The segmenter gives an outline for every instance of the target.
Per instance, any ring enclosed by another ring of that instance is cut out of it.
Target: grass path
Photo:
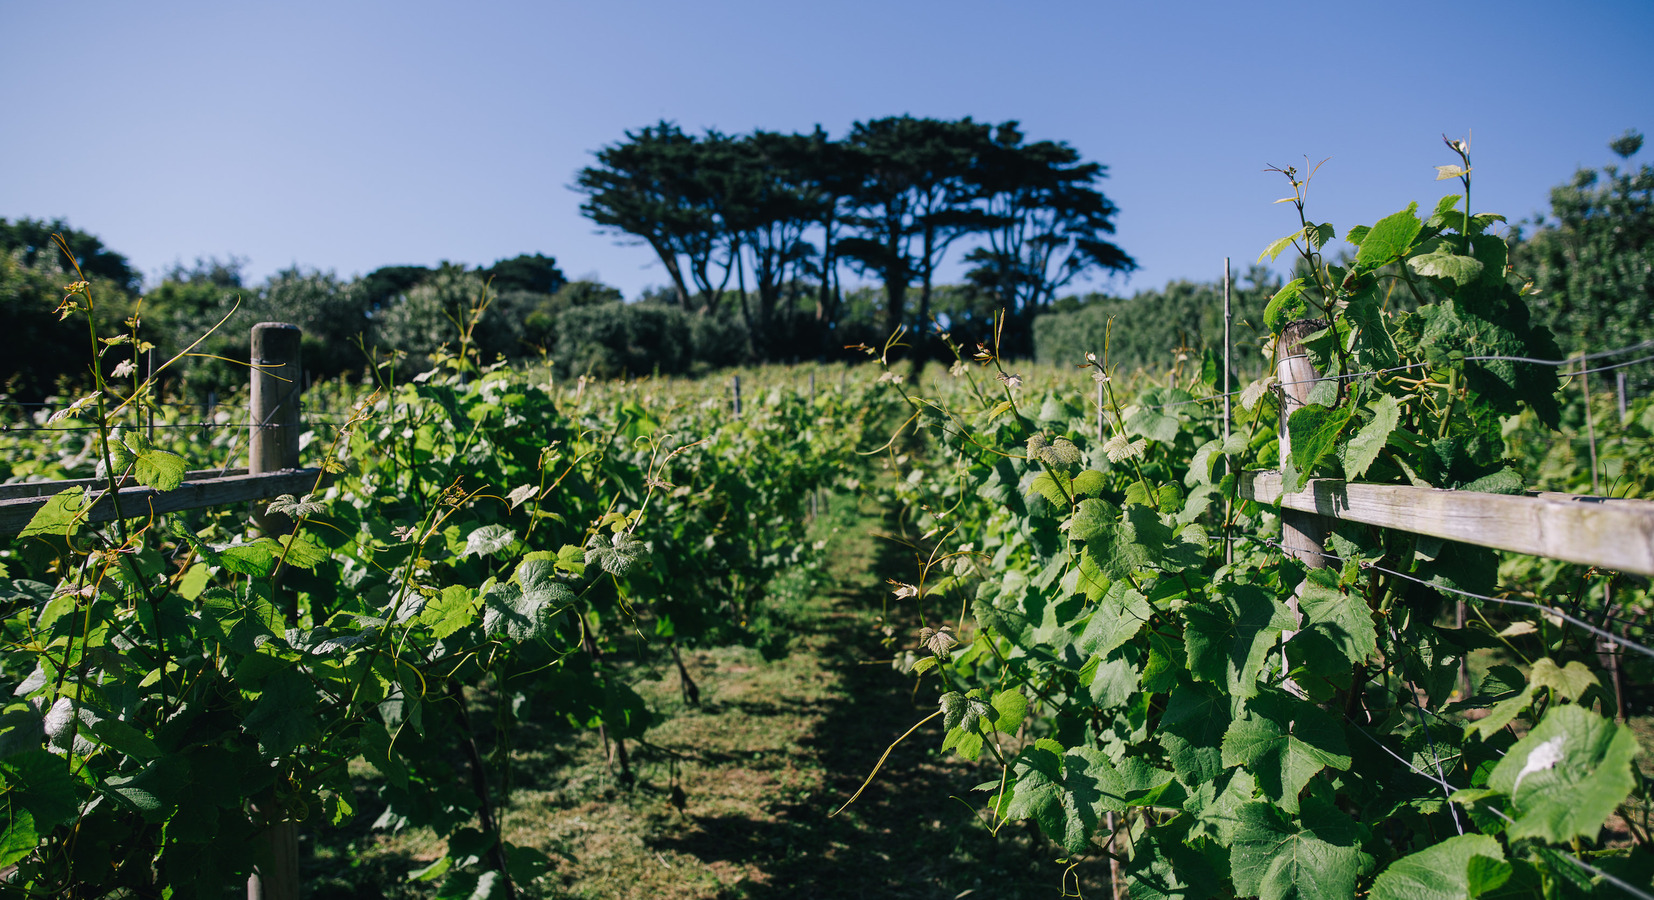
[[[998,778],[998,769],[939,754],[940,724],[934,721],[897,746],[872,786],[844,814],[828,816],[856,790],[890,742],[935,709],[935,691],[915,694],[912,679],[892,671],[876,620],[891,577],[911,576],[912,567],[894,544],[875,538],[868,512],[835,505],[828,588],[782,612],[792,635],[786,654],[768,660],[753,648],[727,647],[683,654],[702,696],[699,708],[684,706],[675,669],[640,673],[635,686],[657,713],[658,723],[630,753],[637,784],[625,790],[609,770],[596,734],[547,728],[540,746],[518,753],[516,788],[503,821],[508,841],[539,848],[556,860],[556,872],[524,893],[536,896],[621,900],[625,898],[1053,898],[1063,895],[1061,849],[1016,823],[995,836],[977,812],[987,795],[969,788]],[[357,843],[356,876],[338,882],[338,893],[312,892],[320,898],[420,895],[413,885],[386,883],[413,868],[436,848],[410,835]],[[1066,877],[1071,891],[1077,877],[1089,896],[1106,897],[1106,867],[1093,863]]]

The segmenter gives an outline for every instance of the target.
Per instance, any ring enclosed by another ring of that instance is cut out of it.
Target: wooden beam
[[[124,488],[117,491],[121,513],[124,518],[146,518],[150,515],[271,498],[284,494],[300,495],[312,491],[321,469],[307,468],[286,470],[258,475],[246,474],[187,481],[175,490],[163,492],[145,487]],[[12,499],[0,501],[0,534],[14,534],[24,529],[37,511],[51,499],[48,495]],[[107,491],[92,491],[87,494],[94,504],[83,521],[90,523],[110,521],[115,517],[114,504],[108,501]]]
[[[98,478],[12,483],[0,485],[0,501],[34,497],[48,497],[56,493],[78,486],[90,489],[103,489],[107,484],[106,479]],[[243,475],[247,474],[247,469],[241,468],[195,470],[185,473],[185,482],[197,482],[201,480]]]
[[[1243,498],[1265,504],[1280,502],[1282,508],[1482,546],[1654,577],[1654,501],[1617,499],[1568,494],[1508,495],[1407,486],[1348,483],[1333,479],[1313,479],[1303,491],[1282,496],[1280,474],[1256,471],[1242,473],[1239,492]]]

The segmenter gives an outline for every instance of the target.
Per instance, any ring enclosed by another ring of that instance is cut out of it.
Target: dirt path
[[[891,741],[936,709],[933,689],[915,695],[912,679],[891,669],[876,620],[890,577],[911,577],[911,567],[895,545],[872,538],[866,511],[838,509],[827,591],[786,605],[783,619],[793,635],[786,651],[767,659],[755,649],[738,647],[694,651],[683,656],[702,693],[699,709],[683,705],[677,673],[669,668],[636,683],[660,721],[630,753],[637,785],[626,791],[607,768],[596,734],[547,728],[541,746],[519,755],[515,793],[503,820],[509,842],[540,848],[556,861],[556,873],[524,892],[530,895],[615,900],[623,898],[982,898],[1060,897],[1065,879],[1060,848],[1015,824],[994,835],[978,812],[988,795],[970,788],[999,777],[998,769],[940,755],[940,724],[934,721],[899,745],[861,798],[841,815],[829,816],[853,794]],[[414,869],[434,848],[410,836],[392,841],[376,839],[371,855]],[[1106,897],[1106,869],[1092,864],[1066,878],[1071,891],[1078,876],[1087,896]],[[394,896],[413,886],[398,886],[383,893],[340,893],[339,897]],[[400,867],[374,865],[388,876]]]

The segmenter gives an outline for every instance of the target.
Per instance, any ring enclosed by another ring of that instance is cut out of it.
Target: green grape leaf
[[[25,752],[0,758],[0,780],[5,786],[5,795],[10,807],[26,809],[31,813],[34,827],[47,831],[56,826],[74,821],[79,815],[80,800],[77,794],[77,782],[70,772],[71,761],[53,754],[37,745]]]
[[[1151,609],[1145,597],[1123,581],[1115,581],[1100,599],[1076,645],[1082,653],[1106,655],[1136,635],[1151,615]]]
[[[1568,700],[1580,700],[1591,689],[1600,687],[1600,683],[1594,673],[1579,661],[1570,661],[1565,667],[1558,667],[1552,659],[1547,657],[1536,660],[1530,671],[1528,680],[1531,692],[1544,688],[1552,689],[1559,697]]]
[[[1366,424],[1362,425],[1341,449],[1340,459],[1346,479],[1357,480],[1364,476],[1388,440],[1389,435],[1399,424],[1400,406],[1392,396],[1384,393],[1371,406],[1373,417]]]
[[[1337,721],[1313,702],[1297,698],[1276,689],[1267,689],[1247,701],[1244,713],[1232,722],[1223,739],[1222,759],[1224,766],[1242,765],[1255,776],[1259,789],[1288,812],[1297,812],[1299,794],[1317,772],[1327,767],[1346,770],[1351,762],[1347,744]]]
[[[140,484],[162,491],[174,490],[182,483],[187,467],[186,460],[179,454],[164,450],[150,448],[137,453],[134,476]]]
[[[297,747],[313,742],[321,736],[315,707],[319,697],[309,677],[297,669],[287,668],[272,673],[262,681],[262,693],[243,723],[244,729],[256,737],[263,756],[271,759],[291,755]]]
[[[1180,424],[1178,419],[1159,410],[1148,407],[1140,407],[1127,417],[1125,423],[1126,429],[1129,434],[1145,437],[1158,442],[1169,444],[1176,440]]]
[[[1466,900],[1501,886],[1509,879],[1512,869],[1498,840],[1488,835],[1464,834],[1453,837],[1393,862],[1375,880],[1370,897],[1374,900]]]
[[[1094,656],[1080,671],[1080,682],[1088,684],[1091,698],[1098,708],[1109,709],[1124,706],[1138,695],[1141,675],[1139,665],[1142,655],[1141,651],[1132,645],[1118,649],[1107,656]]]
[[[1369,271],[1378,268],[1391,262],[1405,254],[1419,234],[1423,224],[1416,215],[1418,205],[1415,201],[1405,209],[1382,219],[1362,236],[1356,260],[1356,268]]]
[[[169,756],[148,762],[138,773],[110,777],[104,783],[110,794],[139,811],[145,819],[154,822],[162,821],[179,805],[190,785],[189,765],[182,757]]]
[[[1304,582],[1304,588],[1300,598],[1300,610],[1303,616],[1302,630],[1319,632],[1341,651],[1350,663],[1359,663],[1377,651],[1377,636],[1370,609],[1360,595],[1344,593],[1336,584],[1326,585],[1312,577]]]
[[[584,558],[587,565],[597,564],[605,571],[612,575],[623,576],[630,570],[643,550],[643,544],[625,530],[613,533],[608,546],[598,543],[586,550]]]
[[[431,628],[434,639],[441,640],[474,623],[480,603],[474,590],[460,585],[451,585],[444,588],[441,593],[427,603],[419,615],[418,622]]]
[[[85,489],[79,485],[52,495],[34,514],[18,537],[25,537],[47,535],[72,535],[77,532],[81,524],[78,516],[82,511],[85,498]]]
[[[1215,857],[1211,843],[1190,839],[1192,817],[1179,815],[1166,824],[1147,828],[1139,837],[1135,832],[1132,839],[1133,851],[1125,873],[1130,900],[1205,900],[1233,896],[1228,889],[1227,864],[1222,865],[1223,876],[1208,854]]]
[[[1329,804],[1312,798],[1305,801],[1301,822],[1289,821],[1277,808],[1263,802],[1248,803],[1240,809],[1230,854],[1235,892],[1238,896],[1256,896],[1263,900],[1348,900],[1355,895],[1356,883],[1372,864],[1372,858],[1360,849],[1361,829],[1350,817]]]
[[[995,730],[1004,733],[1015,733],[1025,718],[1028,705],[1027,699],[1020,691],[1012,689],[998,692],[992,698],[990,704],[997,713],[993,726]]]
[[[1125,791],[1103,752],[1087,747],[1073,748],[1064,753],[1060,745],[1048,739],[1042,739],[1023,751],[1012,763],[1016,779],[1002,810],[1003,817],[1015,819],[1033,818],[1045,834],[1073,853],[1084,852],[1103,812],[1124,810],[1119,795]],[[1113,799],[1105,797],[1105,785],[1117,791]]]
[[[1282,631],[1295,627],[1296,623],[1289,609],[1260,588],[1246,584],[1224,583],[1215,585],[1219,596],[1214,600],[1193,600],[1185,607],[1186,625],[1185,640],[1190,669],[1195,676],[1240,697],[1252,697],[1257,692],[1257,680],[1266,663],[1269,652]]]
[[[1553,843],[1565,843],[1578,836],[1594,841],[1604,823],[1635,786],[1631,762],[1638,752],[1637,742],[1628,729],[1576,705],[1553,706],[1537,726],[1513,746],[1488,777],[1488,787],[1508,795],[1515,820],[1507,831],[1513,839],[1532,837]]]
[[[1274,332],[1280,332],[1287,322],[1301,317],[1308,308],[1303,298],[1305,284],[1302,279],[1293,279],[1278,290],[1267,305],[1264,314],[1265,324]]]
[[[267,515],[285,515],[295,518],[300,518],[317,515],[325,511],[325,504],[314,500],[312,494],[307,493],[300,497],[283,493],[267,504],[265,511]]]
[[[1257,262],[1262,263],[1266,260],[1273,261],[1282,253],[1292,246],[1293,242],[1304,236],[1303,230],[1299,229],[1270,243],[1259,256]]]
[[[1438,249],[1433,252],[1412,257],[1407,260],[1408,266],[1420,275],[1438,278],[1453,282],[1455,286],[1462,287],[1473,283],[1482,275],[1483,263],[1473,257],[1457,255],[1442,249]]]
[[[1070,500],[1064,495],[1064,491],[1050,473],[1042,471],[1031,480],[1028,489],[1029,493],[1041,496],[1053,506],[1066,509]]]
[[[1160,742],[1180,779],[1192,786],[1211,781],[1225,770],[1222,758],[1222,741],[1231,721],[1228,699],[1209,685],[1198,683],[1179,683],[1171,693],[1156,736]]]
[[[266,640],[285,633],[286,623],[282,614],[261,593],[253,592],[246,596],[238,596],[222,588],[209,588],[200,599],[201,617],[217,638],[243,653],[250,653]]]
[[[178,593],[183,599],[192,601],[198,598],[206,588],[209,583],[211,575],[210,566],[200,563],[195,563],[188,570],[179,584]]]
[[[530,499],[534,498],[539,492],[539,487],[534,484],[525,484],[511,490],[507,496],[510,508],[515,509]]]
[[[1509,466],[1503,466],[1491,473],[1459,486],[1459,490],[1512,495],[1522,494],[1526,488],[1521,475]]]
[[[280,541],[283,551],[283,557],[287,565],[303,569],[310,570],[326,561],[330,555],[330,550],[311,532],[300,532],[296,535],[282,535]]]
[[[4,831],[0,835],[0,866],[9,866],[27,857],[33,852],[40,840],[33,816],[29,810],[16,802],[14,798],[6,795],[5,800],[12,801],[4,804]]]
[[[384,724],[370,720],[362,723],[361,744],[364,759],[387,778],[389,782],[399,788],[407,789],[410,774],[400,752],[395,751],[392,746],[394,739]]]
[[[248,575],[258,578],[267,578],[274,572],[282,546],[266,537],[249,543],[229,545],[204,554],[209,561],[233,573]]]
[[[1074,478],[1071,485],[1072,492],[1076,498],[1093,497],[1099,496],[1107,487],[1107,479],[1101,472],[1091,469],[1080,471]]]
[[[162,755],[158,746],[146,735],[133,726],[89,705],[81,704],[78,708],[79,715],[86,728],[97,741],[125,755],[139,759],[155,759]]]
[[[509,548],[516,539],[516,533],[504,525],[494,524],[480,527],[470,533],[460,556],[464,558],[472,556],[492,556],[497,555]]]
[[[485,632],[491,637],[519,641],[537,640],[546,636],[552,628],[557,614],[563,607],[573,602],[574,597],[567,587],[554,580],[555,565],[548,560],[533,560],[520,565],[515,577],[520,581],[495,584],[482,593]]]
[[[1330,408],[1317,405],[1307,405],[1292,412],[1288,425],[1291,434],[1290,449],[1292,462],[1297,471],[1306,477],[1332,452],[1343,429],[1352,417],[1352,411],[1346,407]],[[1302,489],[1300,485],[1282,489],[1290,492]]]

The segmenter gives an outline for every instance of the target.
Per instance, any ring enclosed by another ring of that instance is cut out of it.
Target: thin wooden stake
[[[1585,364],[1584,351],[1582,348],[1580,361],[1581,369],[1580,374],[1582,390],[1585,402],[1585,417],[1587,426],[1589,453],[1593,494],[1600,494],[1600,480],[1598,470],[1598,460],[1591,399],[1588,376],[1588,371]]]
[[[739,418],[742,413],[740,379],[739,374],[732,377],[733,403],[733,413],[735,417]]]
[[[1628,417],[1627,392],[1627,375],[1624,370],[1616,371],[1617,396],[1619,416],[1622,426],[1626,421]]]
[[[1110,853],[1109,867],[1110,871],[1110,893],[1112,900],[1122,900],[1124,892],[1120,883],[1120,865],[1118,855],[1114,853]],[[1106,812],[1106,826],[1109,832],[1111,844],[1117,833],[1117,823],[1115,813]]]
[[[1223,304],[1224,331],[1223,336],[1223,377],[1222,382],[1223,404],[1223,422],[1224,438],[1227,444],[1231,431],[1231,328],[1232,320],[1230,258],[1224,257]]]
[[[1105,384],[1099,380],[1096,384],[1096,401],[1097,411],[1096,418],[1097,438],[1099,442],[1106,440],[1105,427]]]
[[[155,382],[155,350],[152,348],[147,351],[147,373],[146,382],[149,388],[152,404],[148,410],[148,438],[153,443],[155,436],[155,408],[153,404],[161,400],[158,386]]]
[[[1231,326],[1232,320],[1230,258],[1224,257],[1223,306],[1224,329],[1223,336],[1223,378],[1222,383],[1223,405],[1223,434],[1226,448],[1230,439],[1232,414],[1231,401],[1231,370],[1232,366],[1231,351]],[[1233,544],[1226,524],[1224,542],[1225,558],[1226,564],[1233,564]],[[1226,496],[1224,503],[1224,521],[1228,524],[1232,511],[1232,501]]]

